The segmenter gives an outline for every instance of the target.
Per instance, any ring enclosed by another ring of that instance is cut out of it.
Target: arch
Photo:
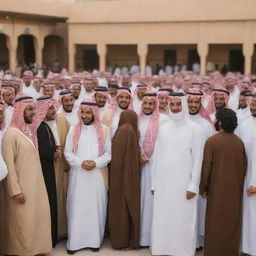
[[[37,40],[35,36],[31,34],[22,34],[18,36],[17,58],[18,65],[19,64],[24,64],[28,65],[32,63],[35,63],[36,59],[36,51],[35,51]]]
[[[0,33],[0,70],[4,70],[9,69],[9,54],[8,43],[9,39],[8,35],[4,34],[5,33]]]
[[[65,66],[66,54],[67,56],[66,50],[64,46],[64,40],[61,36],[53,34],[50,34],[44,37],[43,60],[43,64],[46,69],[55,72],[60,72],[61,67]]]

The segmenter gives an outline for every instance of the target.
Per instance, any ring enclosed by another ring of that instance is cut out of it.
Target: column
[[[35,51],[36,59],[35,61],[38,67],[41,68],[43,65],[42,56],[44,43],[44,39],[43,41],[40,37],[40,39],[35,39],[34,37],[34,43]]]
[[[69,43],[68,48],[68,54],[69,68],[69,72],[71,72],[71,73],[75,71],[75,44],[71,43]]]
[[[107,49],[106,44],[100,43],[102,44],[97,44],[97,52],[99,56],[99,70],[103,72],[105,72],[106,68],[106,59]]]
[[[251,73],[252,63],[252,56],[254,52],[254,44],[249,42],[247,42],[243,44],[243,54],[245,59],[244,68],[244,74],[246,74]]]
[[[148,49],[148,45],[143,43],[139,43],[137,47],[137,51],[139,56],[140,62],[140,72],[141,74],[145,74],[146,68],[146,62]]]
[[[206,73],[206,63],[208,52],[208,47],[209,49],[208,43],[198,43],[197,47],[198,53],[200,57],[200,73],[201,75],[205,75]]]
[[[9,51],[9,66],[11,73],[17,75],[15,74],[16,70],[16,68],[17,56],[16,58],[17,52],[17,38],[12,38],[12,41],[10,37],[6,37],[6,39],[7,47]]]

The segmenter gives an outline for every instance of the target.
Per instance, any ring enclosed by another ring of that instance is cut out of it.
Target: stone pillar
[[[69,43],[68,48],[68,56],[69,66],[69,70],[70,72],[74,72],[75,70],[75,44],[71,43]]]
[[[43,64],[42,56],[44,44],[44,39],[40,38],[38,39],[34,38],[34,42],[35,54],[35,61],[39,68],[42,68]]]
[[[143,43],[139,44],[138,43],[137,50],[139,56],[140,62],[140,72],[141,74],[145,74],[146,68],[146,62],[147,58],[148,46],[147,44],[141,44]]]
[[[7,47],[9,51],[9,68],[12,73],[16,75],[15,73],[16,71],[17,55],[17,38],[12,38],[12,41],[10,37],[7,37]]]
[[[254,44],[252,43],[244,43],[243,46],[243,54],[245,59],[244,68],[244,73],[246,74],[251,73],[252,63],[252,56],[254,52]]]
[[[208,49],[209,47],[207,43],[199,43],[197,46],[198,53],[200,57],[200,73],[201,75],[205,75],[206,73],[206,62],[208,53]]]
[[[106,68],[106,59],[107,49],[106,44],[97,44],[97,52],[99,56],[99,70],[103,72],[105,72]]]

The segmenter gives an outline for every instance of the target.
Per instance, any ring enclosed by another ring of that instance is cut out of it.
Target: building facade
[[[71,72],[76,71],[98,69],[104,71],[109,67],[139,65],[143,74],[147,64],[151,65],[155,73],[159,68],[168,64],[173,65],[178,64],[190,70],[193,63],[200,63],[200,73],[204,74],[214,69],[219,70],[226,68],[233,71],[240,71],[244,73],[256,73],[256,53],[255,49],[256,41],[256,2],[252,0],[138,0],[93,1],[21,0],[1,0],[0,5],[0,64],[8,66],[13,73],[18,63],[25,62],[36,62],[38,66],[49,68],[54,61],[58,61]]]

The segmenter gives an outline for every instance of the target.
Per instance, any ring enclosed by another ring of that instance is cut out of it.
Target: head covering
[[[152,114],[151,115],[146,131],[144,138],[143,145],[143,150],[145,154],[145,156],[149,159],[151,156],[154,150],[155,144],[159,129],[159,109],[157,97],[156,93],[148,93],[143,95],[142,104],[143,106],[143,102],[147,99],[153,99],[155,102],[155,108]],[[140,123],[142,117],[144,114],[142,110],[138,117]]]
[[[187,93],[187,98],[192,97],[197,97],[201,99],[203,99],[204,95],[202,91],[200,89],[196,88],[190,88],[188,92]],[[210,122],[211,125],[213,125],[213,124],[212,120],[207,112],[204,107],[201,101],[201,106],[199,111],[199,115],[203,118]]]
[[[5,104],[2,102],[0,102],[0,110],[4,111],[5,109]],[[5,116],[0,130],[3,131],[5,128]]]
[[[217,88],[213,89],[210,100],[209,101],[208,105],[206,109],[209,115],[210,114],[216,112],[216,110],[214,102],[214,96],[216,93],[221,94],[224,96],[225,100],[226,106],[228,106],[229,96],[229,92],[226,90],[222,88]]]
[[[74,93],[70,90],[62,90],[59,94],[59,98],[57,104],[57,108],[59,108],[62,104],[62,99],[65,97],[74,95],[72,94]]]
[[[184,93],[180,92],[173,92],[169,94],[170,102],[174,99],[176,98],[180,98],[181,100],[182,110],[178,113],[172,113],[172,111],[170,111],[169,115],[172,120],[176,121],[180,121],[189,120],[189,112],[187,102],[187,100]]]
[[[44,120],[48,111],[51,106],[54,106],[55,110],[57,110],[56,101],[52,96],[43,96],[39,98],[38,97],[36,104],[36,119],[39,124]]]
[[[38,151],[37,135],[35,127],[31,124],[26,125],[24,118],[24,112],[25,108],[29,105],[34,105],[34,102],[32,97],[26,96],[25,97],[21,97],[15,100],[13,114],[12,119],[10,125],[10,127],[15,128],[19,130],[26,136],[32,140],[35,147]]]
[[[94,92],[94,96],[96,93],[101,94],[105,96],[108,96],[108,89],[106,87],[102,86],[97,86],[96,88],[95,86]]]
[[[80,107],[78,112],[79,118],[79,122],[75,127],[74,135],[73,140],[74,149],[73,149],[75,153],[77,152],[79,139],[81,135],[82,126],[84,125],[82,120],[81,117],[81,110],[86,107],[91,109],[94,115],[94,125],[96,129],[97,135],[98,144],[98,148],[99,156],[101,156],[104,152],[104,147],[105,143],[103,127],[100,121],[99,116],[99,109],[95,101],[89,99],[84,101],[80,104]]]
[[[26,77],[33,78],[33,72],[29,70],[28,70],[23,73],[23,77]]]

